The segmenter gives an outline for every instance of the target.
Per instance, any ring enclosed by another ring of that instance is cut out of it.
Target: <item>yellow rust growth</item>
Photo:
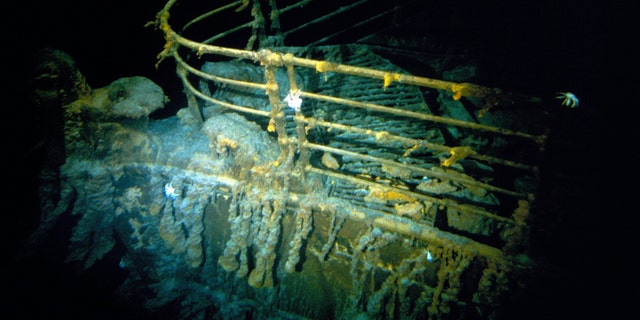
[[[197,51],[196,54],[198,58],[203,57],[201,56],[205,53],[205,49],[204,46],[200,46]]]
[[[458,161],[467,157],[467,156],[475,154],[475,151],[471,148],[467,146],[457,146],[459,147],[454,147],[450,149],[450,157],[444,160],[441,164],[446,167],[448,167],[454,164]]]
[[[173,40],[167,39],[164,46],[162,51],[156,56],[158,60],[155,65],[155,68],[158,69],[159,65],[163,60],[169,56],[171,56],[171,53],[175,44]]]
[[[272,117],[269,121],[267,128],[267,131],[270,132],[275,132],[275,122],[273,118]]]
[[[226,137],[220,137],[217,141],[219,147],[220,147],[226,148],[227,147],[231,149],[232,150],[236,150],[238,147],[238,142],[234,140],[230,139]]]
[[[170,56],[175,44],[175,42],[173,38],[174,34],[168,22],[170,16],[169,9],[175,1],[169,1],[166,5],[163,10],[158,13],[154,22],[148,22],[145,26],[153,25],[160,29],[164,34],[166,42],[164,45],[163,49],[157,56],[158,61],[155,65],[156,70],[159,65],[166,57]]]
[[[266,93],[268,96],[271,107],[270,117],[273,121],[278,138],[277,140],[280,147],[280,154],[277,162],[282,163],[288,153],[289,148],[288,139],[288,135],[285,128],[286,124],[283,108],[283,104],[279,97],[279,86],[276,80],[275,73],[276,66],[267,64],[265,67],[265,77],[267,81],[266,86]]]
[[[420,202],[416,201],[416,202],[405,203],[403,204],[396,203],[394,206],[397,215],[402,216],[406,216],[414,220],[419,220],[422,216],[426,208]]]
[[[463,83],[464,84],[453,83],[451,86],[451,91],[454,93],[452,98],[457,101],[458,100],[462,97],[463,93],[463,91],[465,88],[465,84]]]
[[[315,64],[315,68],[316,72],[320,72],[324,73],[325,79],[326,82],[328,80],[327,76],[327,72],[329,71],[333,71],[337,69],[339,65],[337,64],[332,63],[324,61],[319,61]]]
[[[389,133],[386,131],[379,131],[381,132],[377,132],[375,135],[376,142],[385,142],[387,137],[389,136]]]
[[[266,66],[275,67],[279,67],[284,65],[284,59],[282,54],[265,49],[263,49],[259,51],[258,50],[257,57],[259,60],[261,65]]]
[[[411,155],[411,153],[419,148],[419,146],[420,145],[416,144],[415,145],[408,149],[403,153],[403,157],[407,157]]]
[[[399,81],[401,75],[398,73],[385,73],[383,79],[383,89],[385,89],[394,81]]]
[[[338,65],[337,64],[325,61],[318,61],[315,66],[316,72],[325,72],[332,71],[336,70]]]
[[[404,193],[399,192],[394,190],[374,187],[371,187],[369,195],[366,196],[365,199],[375,202],[379,202],[383,203],[388,201],[394,203],[399,203],[414,202],[418,200]]]

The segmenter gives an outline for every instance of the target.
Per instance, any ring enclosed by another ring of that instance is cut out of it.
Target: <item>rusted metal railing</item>
[[[204,120],[196,98],[236,111],[270,119],[267,130],[276,134],[281,151],[280,163],[294,150],[300,154],[295,165],[311,173],[322,175],[357,185],[381,188],[403,194],[416,201],[424,201],[463,212],[475,214],[509,225],[515,224],[513,217],[476,205],[445,197],[439,197],[363,179],[343,172],[316,167],[309,163],[310,152],[317,151],[377,164],[414,173],[430,179],[448,180],[466,186],[480,189],[529,202],[534,198],[532,193],[513,190],[479,181],[467,175],[455,174],[451,171],[433,170],[428,165],[418,166],[380,157],[337,148],[308,141],[306,132],[315,126],[373,137],[380,145],[395,141],[405,146],[404,152],[397,157],[408,157],[417,149],[450,154],[439,166],[447,168],[466,157],[534,174],[538,171],[535,163],[524,163],[478,152],[468,147],[448,146],[423,139],[410,138],[384,131],[376,131],[305,116],[297,109],[294,118],[296,135],[292,136],[286,131],[285,104],[279,95],[279,88],[284,85],[276,81],[275,72],[276,68],[287,68],[290,93],[298,92],[301,99],[337,105],[396,116],[441,126],[451,126],[531,143],[542,149],[546,140],[546,133],[535,134],[383,105],[300,90],[295,78],[295,69],[300,68],[323,74],[333,73],[351,77],[360,77],[379,80],[383,89],[395,84],[422,87],[449,92],[454,100],[469,97],[485,99],[486,105],[482,113],[499,103],[511,103],[517,95],[501,90],[468,83],[459,83],[417,76],[399,72],[382,71],[370,68],[327,61],[297,57],[290,53],[273,51],[268,49],[246,50],[213,45],[212,43],[238,30],[249,28],[258,29],[262,18],[254,13],[252,20],[200,42],[185,38],[175,31],[169,23],[170,10],[177,0],[170,0],[158,14],[155,25],[163,31],[166,41],[164,49],[158,56],[160,62],[168,57],[173,57],[177,64],[178,75],[187,90],[189,108],[197,119]],[[183,57],[183,48],[199,57],[211,55],[248,60],[261,65],[265,71],[266,84],[231,79],[201,71],[191,66]],[[190,81],[190,75],[226,85],[262,90],[268,98],[272,110],[266,111],[218,100],[199,91]],[[186,30],[211,16],[238,6],[242,9],[249,5],[249,1],[236,1],[205,13],[185,24],[182,30]],[[430,226],[420,226],[430,231],[422,231],[430,241],[443,236],[441,232]],[[477,244],[481,251],[495,257],[496,251]],[[381,227],[394,224],[396,217],[388,216],[388,222],[380,223]],[[410,227],[401,227],[395,231],[409,234],[413,232]],[[281,10],[280,14],[295,9],[295,4]],[[298,31],[303,25],[289,32]],[[376,219],[385,219],[383,214]]]

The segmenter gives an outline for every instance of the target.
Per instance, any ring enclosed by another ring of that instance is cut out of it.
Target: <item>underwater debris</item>
[[[179,300],[182,316],[259,317],[351,318],[356,315],[378,318],[456,318],[464,315],[493,317],[495,308],[510,289],[511,256],[525,254],[528,244],[528,223],[536,186],[521,187],[536,180],[537,164],[528,161],[540,158],[540,132],[527,126],[503,126],[489,116],[480,121],[464,97],[483,99],[498,90],[471,84],[414,76],[362,44],[291,47],[262,46],[255,52],[253,46],[282,42],[263,27],[266,20],[277,30],[281,12],[306,8],[273,8],[271,17],[263,17],[262,1],[243,1],[242,6],[253,8],[233,13],[216,8],[186,25],[195,28],[210,15],[224,11],[252,21],[246,49],[235,49],[206,43],[195,43],[174,32],[168,21],[173,0],[158,15],[157,24],[168,40],[162,58],[175,57],[189,102],[174,118],[150,119],[149,114],[163,106],[165,97],[157,86],[142,78],[124,78],[105,88],[96,89],[65,106],[66,163],[60,168],[58,212],[70,212],[79,218],[71,239],[69,259],[89,268],[116,248],[123,248],[120,267],[131,273],[126,285],[151,309],[160,310]]]

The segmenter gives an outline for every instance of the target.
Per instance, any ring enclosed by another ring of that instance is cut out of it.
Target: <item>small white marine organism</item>
[[[172,183],[167,183],[166,185],[165,183],[164,189],[165,197],[170,198],[168,199],[174,200],[178,197],[178,193],[177,195],[176,190],[172,185]]]
[[[300,96],[302,92],[299,90],[290,90],[289,94],[284,98],[284,102],[286,102],[289,108],[291,108],[295,110],[296,111],[300,111],[302,100]]]
[[[424,249],[424,251],[426,258],[428,262],[432,262],[434,259],[432,254],[428,249]]]

